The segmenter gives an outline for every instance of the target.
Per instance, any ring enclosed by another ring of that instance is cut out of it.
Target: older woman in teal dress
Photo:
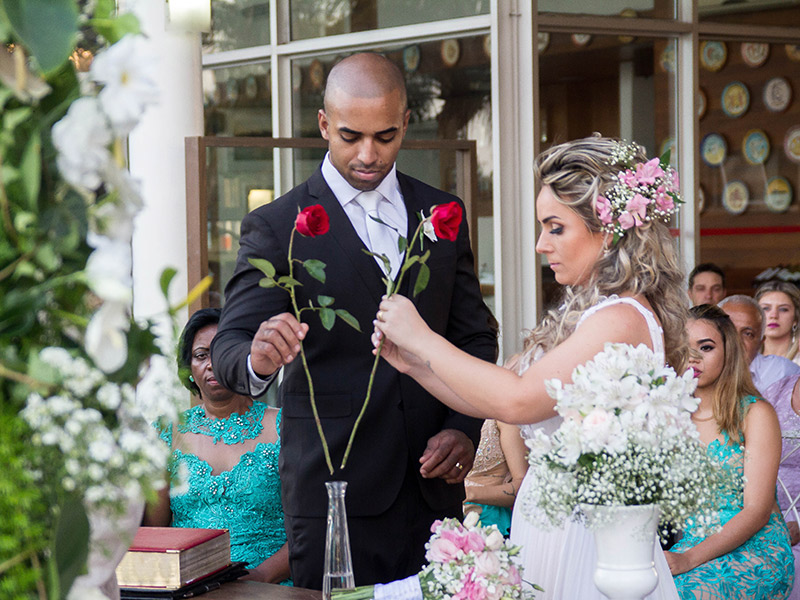
[[[231,560],[245,562],[250,571],[248,578],[260,581],[290,584],[287,541],[284,526],[278,463],[280,448],[280,411],[246,397],[238,395],[221,386],[215,377],[211,366],[209,348],[217,329],[220,309],[204,309],[192,314],[182,334],[178,351],[179,374],[184,384],[200,397],[201,403],[185,411],[176,431],[172,428],[162,431],[162,437],[173,450],[169,471],[170,489],[162,493],[158,505],[148,509],[145,521],[146,525],[205,528],[223,528],[231,530]]]
[[[692,356],[690,362],[698,381],[696,395],[701,401],[692,418],[710,455],[719,461],[732,475],[733,487],[720,491],[720,509],[721,531],[708,535],[696,528],[689,528],[666,556],[682,599],[735,600],[785,599],[793,587],[794,561],[787,528],[777,504],[776,483],[781,450],[781,435],[777,417],[771,405],[759,398],[750,378],[747,362],[735,327],[726,313],[716,306],[702,305],[693,308],[687,328]]]

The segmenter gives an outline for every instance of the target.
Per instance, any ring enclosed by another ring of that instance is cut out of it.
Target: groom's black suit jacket
[[[217,378],[226,386],[244,395],[250,392],[246,363],[251,341],[261,322],[291,309],[288,294],[284,290],[258,287],[263,275],[247,262],[250,257],[270,259],[280,275],[287,273],[290,234],[299,209],[320,203],[330,217],[330,232],[313,238],[295,234],[292,256],[301,260],[313,258],[327,263],[325,284],[308,276],[299,264],[293,273],[303,286],[296,288],[300,308],[321,294],[335,298],[333,308],[347,309],[360,322],[360,333],[339,319],[331,331],[325,331],[315,314],[303,313],[310,326],[304,345],[313,380],[315,397],[335,468],[339,468],[349,435],[365,396],[373,357],[370,337],[380,298],[386,291],[376,259],[366,254],[364,244],[318,169],[309,179],[274,202],[252,211],[242,222],[240,246],[236,269],[225,290],[226,300],[217,334],[212,345],[212,361]],[[481,422],[448,409],[409,377],[401,375],[381,359],[376,375],[370,404],[361,423],[346,469],[329,476],[311,409],[305,373],[299,357],[286,367],[278,398],[282,411],[280,468],[284,511],[291,517],[324,517],[327,507],[326,480],[348,480],[347,501],[348,517],[382,514],[397,497],[411,461],[417,465],[429,438],[445,428],[464,431],[477,446]],[[457,241],[426,242],[431,272],[429,286],[412,300],[429,326],[461,349],[493,362],[498,344],[489,324],[491,314],[482,299],[474,268],[466,221],[462,221]],[[432,206],[459,199],[398,172],[398,179],[408,214],[408,240],[418,225],[418,211],[428,215]],[[416,476],[424,498],[433,510],[455,506],[463,499],[463,486],[446,484],[442,479],[426,480]],[[407,273],[400,292],[410,298],[417,271],[414,267]]]

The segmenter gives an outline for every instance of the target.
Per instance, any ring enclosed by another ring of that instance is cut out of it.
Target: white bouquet
[[[550,437],[540,430],[526,442],[530,450],[528,461],[536,484],[522,500],[522,513],[539,524],[561,524],[568,517],[577,515],[580,505],[632,505],[657,504],[661,509],[660,530],[662,535],[681,528],[690,517],[701,527],[711,527],[717,522],[715,501],[720,486],[727,485],[725,473],[709,457],[690,418],[700,401],[692,396],[697,384],[690,369],[680,377],[647,347],[608,343],[592,361],[574,368],[571,384],[564,385],[559,379],[546,381],[547,393],[556,400],[556,410],[564,420]]]

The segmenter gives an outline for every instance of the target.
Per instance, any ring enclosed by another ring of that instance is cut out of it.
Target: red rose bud
[[[298,215],[295,222],[295,226],[298,232],[304,236],[313,237],[327,233],[329,229],[329,218],[322,205],[312,205],[302,210]]]
[[[452,241],[456,241],[463,214],[462,206],[457,202],[454,201],[443,205],[438,205],[432,209],[431,223],[438,238]]]

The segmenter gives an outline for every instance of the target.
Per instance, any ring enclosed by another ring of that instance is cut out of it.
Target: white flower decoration
[[[97,99],[92,97],[82,97],[72,103],[65,117],[56,123],[52,129],[53,144],[58,151],[56,161],[60,172],[67,181],[75,186],[95,191],[102,183],[102,174],[111,160],[111,156],[108,147],[112,140],[112,135],[105,116]]]
[[[106,373],[112,373],[121,368],[127,359],[127,344],[126,333],[130,326],[128,305],[125,303],[106,301],[95,313],[87,326],[84,344],[87,352],[97,366]]]
[[[98,97],[116,133],[121,136],[127,135],[135,127],[147,106],[154,103],[158,96],[158,87],[153,76],[153,72],[157,59],[142,35],[126,35],[118,42],[96,56],[89,71],[93,79],[104,86]]]

